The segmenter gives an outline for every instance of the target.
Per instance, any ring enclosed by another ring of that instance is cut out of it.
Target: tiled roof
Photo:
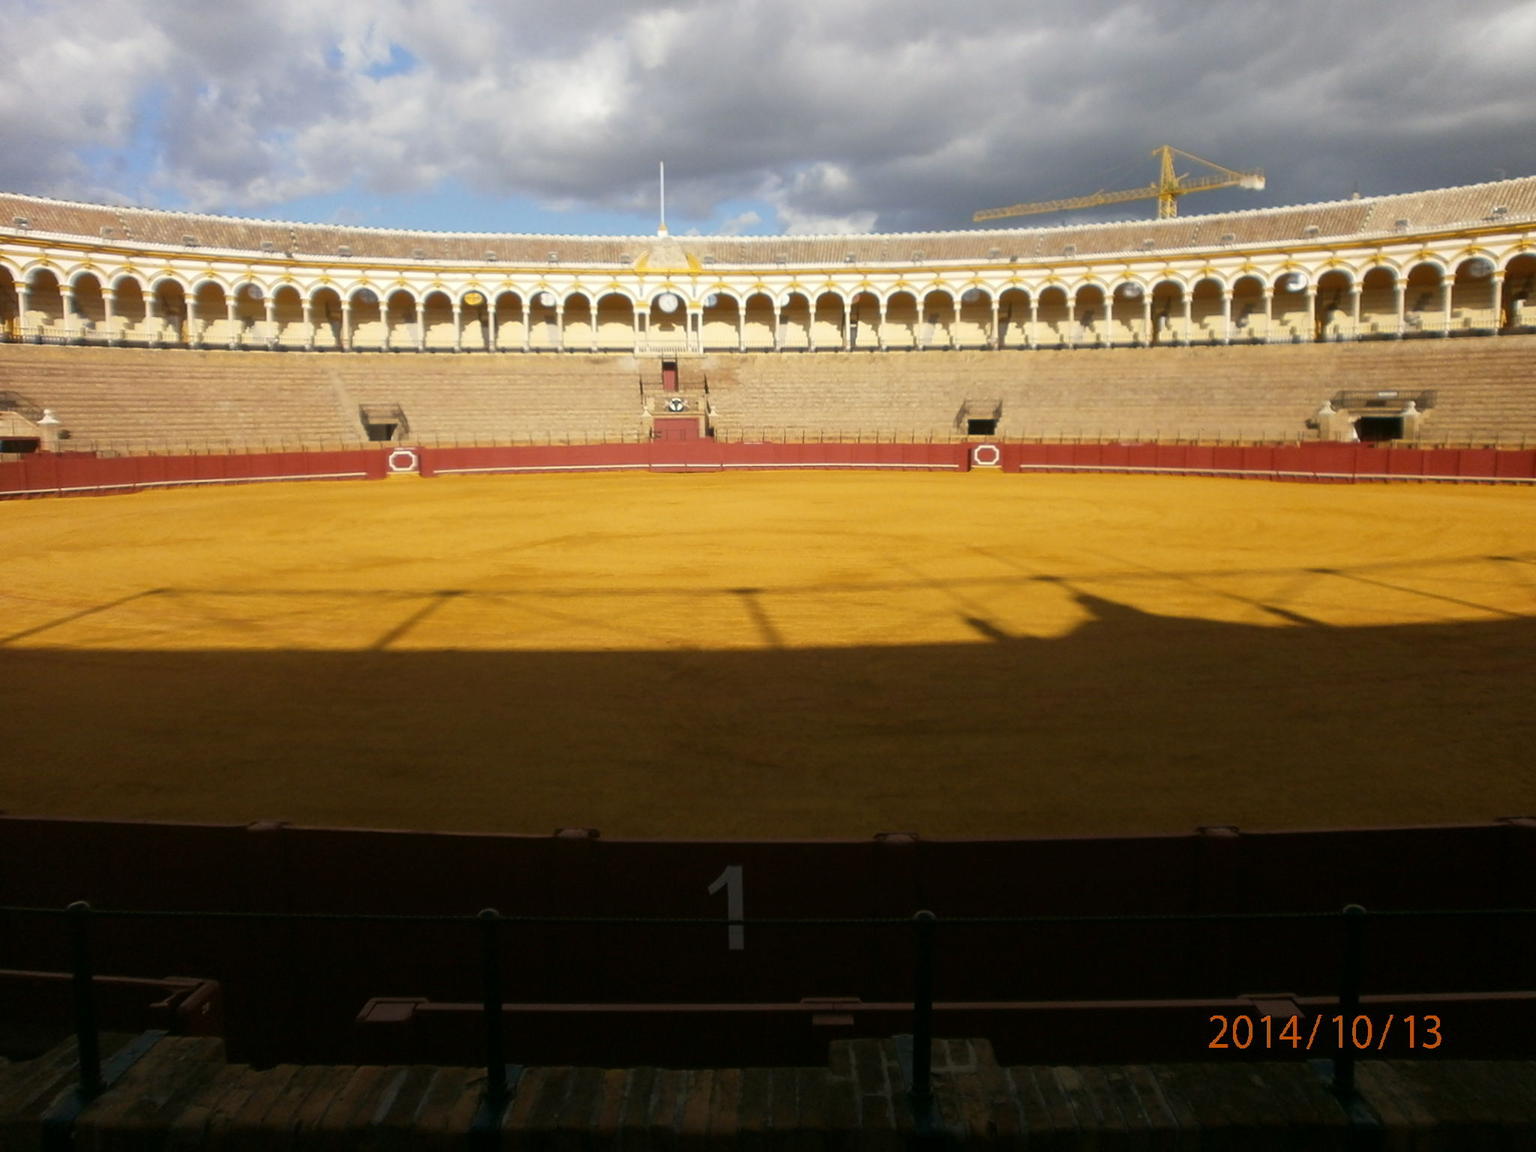
[[[703,265],[756,267],[931,262],[1059,261],[1094,256],[1351,239],[1498,222],[1536,221],[1536,176],[1440,190],[1162,220],[920,233],[815,236],[673,237],[672,242]],[[0,236],[24,226],[30,232],[159,249],[184,247],[233,252],[288,254],[309,261],[368,261],[487,264],[628,265],[658,242],[652,237],[543,235],[409,231],[237,218],[139,208],[83,204],[0,192]]]

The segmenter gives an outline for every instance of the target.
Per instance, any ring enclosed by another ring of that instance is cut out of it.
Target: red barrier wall
[[[1329,443],[1244,447],[1107,443],[1069,444],[996,443],[1004,471],[1097,471],[1161,474],[1192,474],[1338,482],[1402,480],[1536,482],[1536,451],[1389,448]],[[975,444],[811,443],[720,443],[707,439],[619,444],[414,448],[422,475],[637,470],[689,472],[730,470],[841,469],[969,471]],[[17,462],[0,463],[0,497],[110,493],[164,486],[308,479],[379,478],[388,473],[389,450],[233,455],[102,458],[80,454],[38,454]]]
[[[0,496],[105,494],[127,492],[156,487],[293,480],[382,478],[387,473],[387,453],[378,451],[333,451],[195,456],[152,456],[103,458],[86,454],[38,454],[19,461],[0,464]]]
[[[1378,448],[1367,445],[1328,443],[1263,446],[1222,446],[1097,443],[1093,444],[1003,444],[1002,467],[1008,471],[1081,471],[1221,475],[1290,480],[1346,482],[1408,479],[1481,482],[1500,481],[1528,482],[1536,477],[1536,450]]]

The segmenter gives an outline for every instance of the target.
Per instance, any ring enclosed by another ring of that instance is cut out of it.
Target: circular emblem
[[[672,397],[667,402],[666,406],[669,412],[680,413],[686,411],[687,405],[685,399],[681,397]]]
[[[387,458],[387,465],[390,472],[395,473],[408,473],[417,471],[419,466],[419,460],[415,451],[407,448],[399,448],[392,451]]]
[[[464,298],[464,302],[473,307],[477,307],[485,302],[485,297],[479,292],[473,291],[466,294]]]
[[[1001,457],[1000,448],[994,444],[978,444],[973,447],[971,455],[972,465],[982,467],[994,467],[999,465]]]
[[[678,296],[671,292],[665,292],[656,298],[656,306],[662,312],[668,314],[676,312],[681,302]]]

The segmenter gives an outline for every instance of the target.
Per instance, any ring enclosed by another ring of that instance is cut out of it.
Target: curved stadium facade
[[[0,382],[16,421],[50,408],[78,447],[365,442],[384,433],[445,442],[647,438],[657,433],[651,417],[681,403],[707,437],[959,436],[977,428],[1002,437],[1157,440],[1354,438],[1364,395],[1408,397],[1372,437],[1434,443],[1523,444],[1536,430],[1524,342],[1484,340],[1429,347],[1429,338],[1510,336],[1534,332],[1536,177],[1424,192],[1172,219],[1020,229],[805,237],[600,237],[411,232],[231,218],[0,195],[0,332],[11,345],[96,345],[112,354],[70,362],[34,349],[3,349]],[[250,352],[352,352],[347,368],[336,357],[220,358],[204,367],[123,351],[171,348]],[[421,360],[398,353],[458,353],[459,364]],[[101,390],[115,373],[125,381],[109,399]],[[222,389],[217,412],[207,407],[209,389]],[[663,385],[662,362],[679,364]]]

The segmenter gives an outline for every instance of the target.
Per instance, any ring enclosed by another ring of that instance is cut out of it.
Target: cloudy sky
[[[1536,173],[1536,0],[1288,0],[1268,4],[1215,0],[964,0],[951,6],[930,0],[271,0],[236,5],[199,0],[0,0],[0,190],[241,215],[450,230],[600,233],[655,231],[657,160],[667,161],[668,220],[674,232],[791,233],[968,227],[975,209],[1144,184],[1155,175],[1150,149],[1166,142],[1233,167],[1266,169],[1267,190],[1206,193],[1183,202],[1188,213],[1403,191]],[[1114,214],[1152,215],[1150,200]]]

